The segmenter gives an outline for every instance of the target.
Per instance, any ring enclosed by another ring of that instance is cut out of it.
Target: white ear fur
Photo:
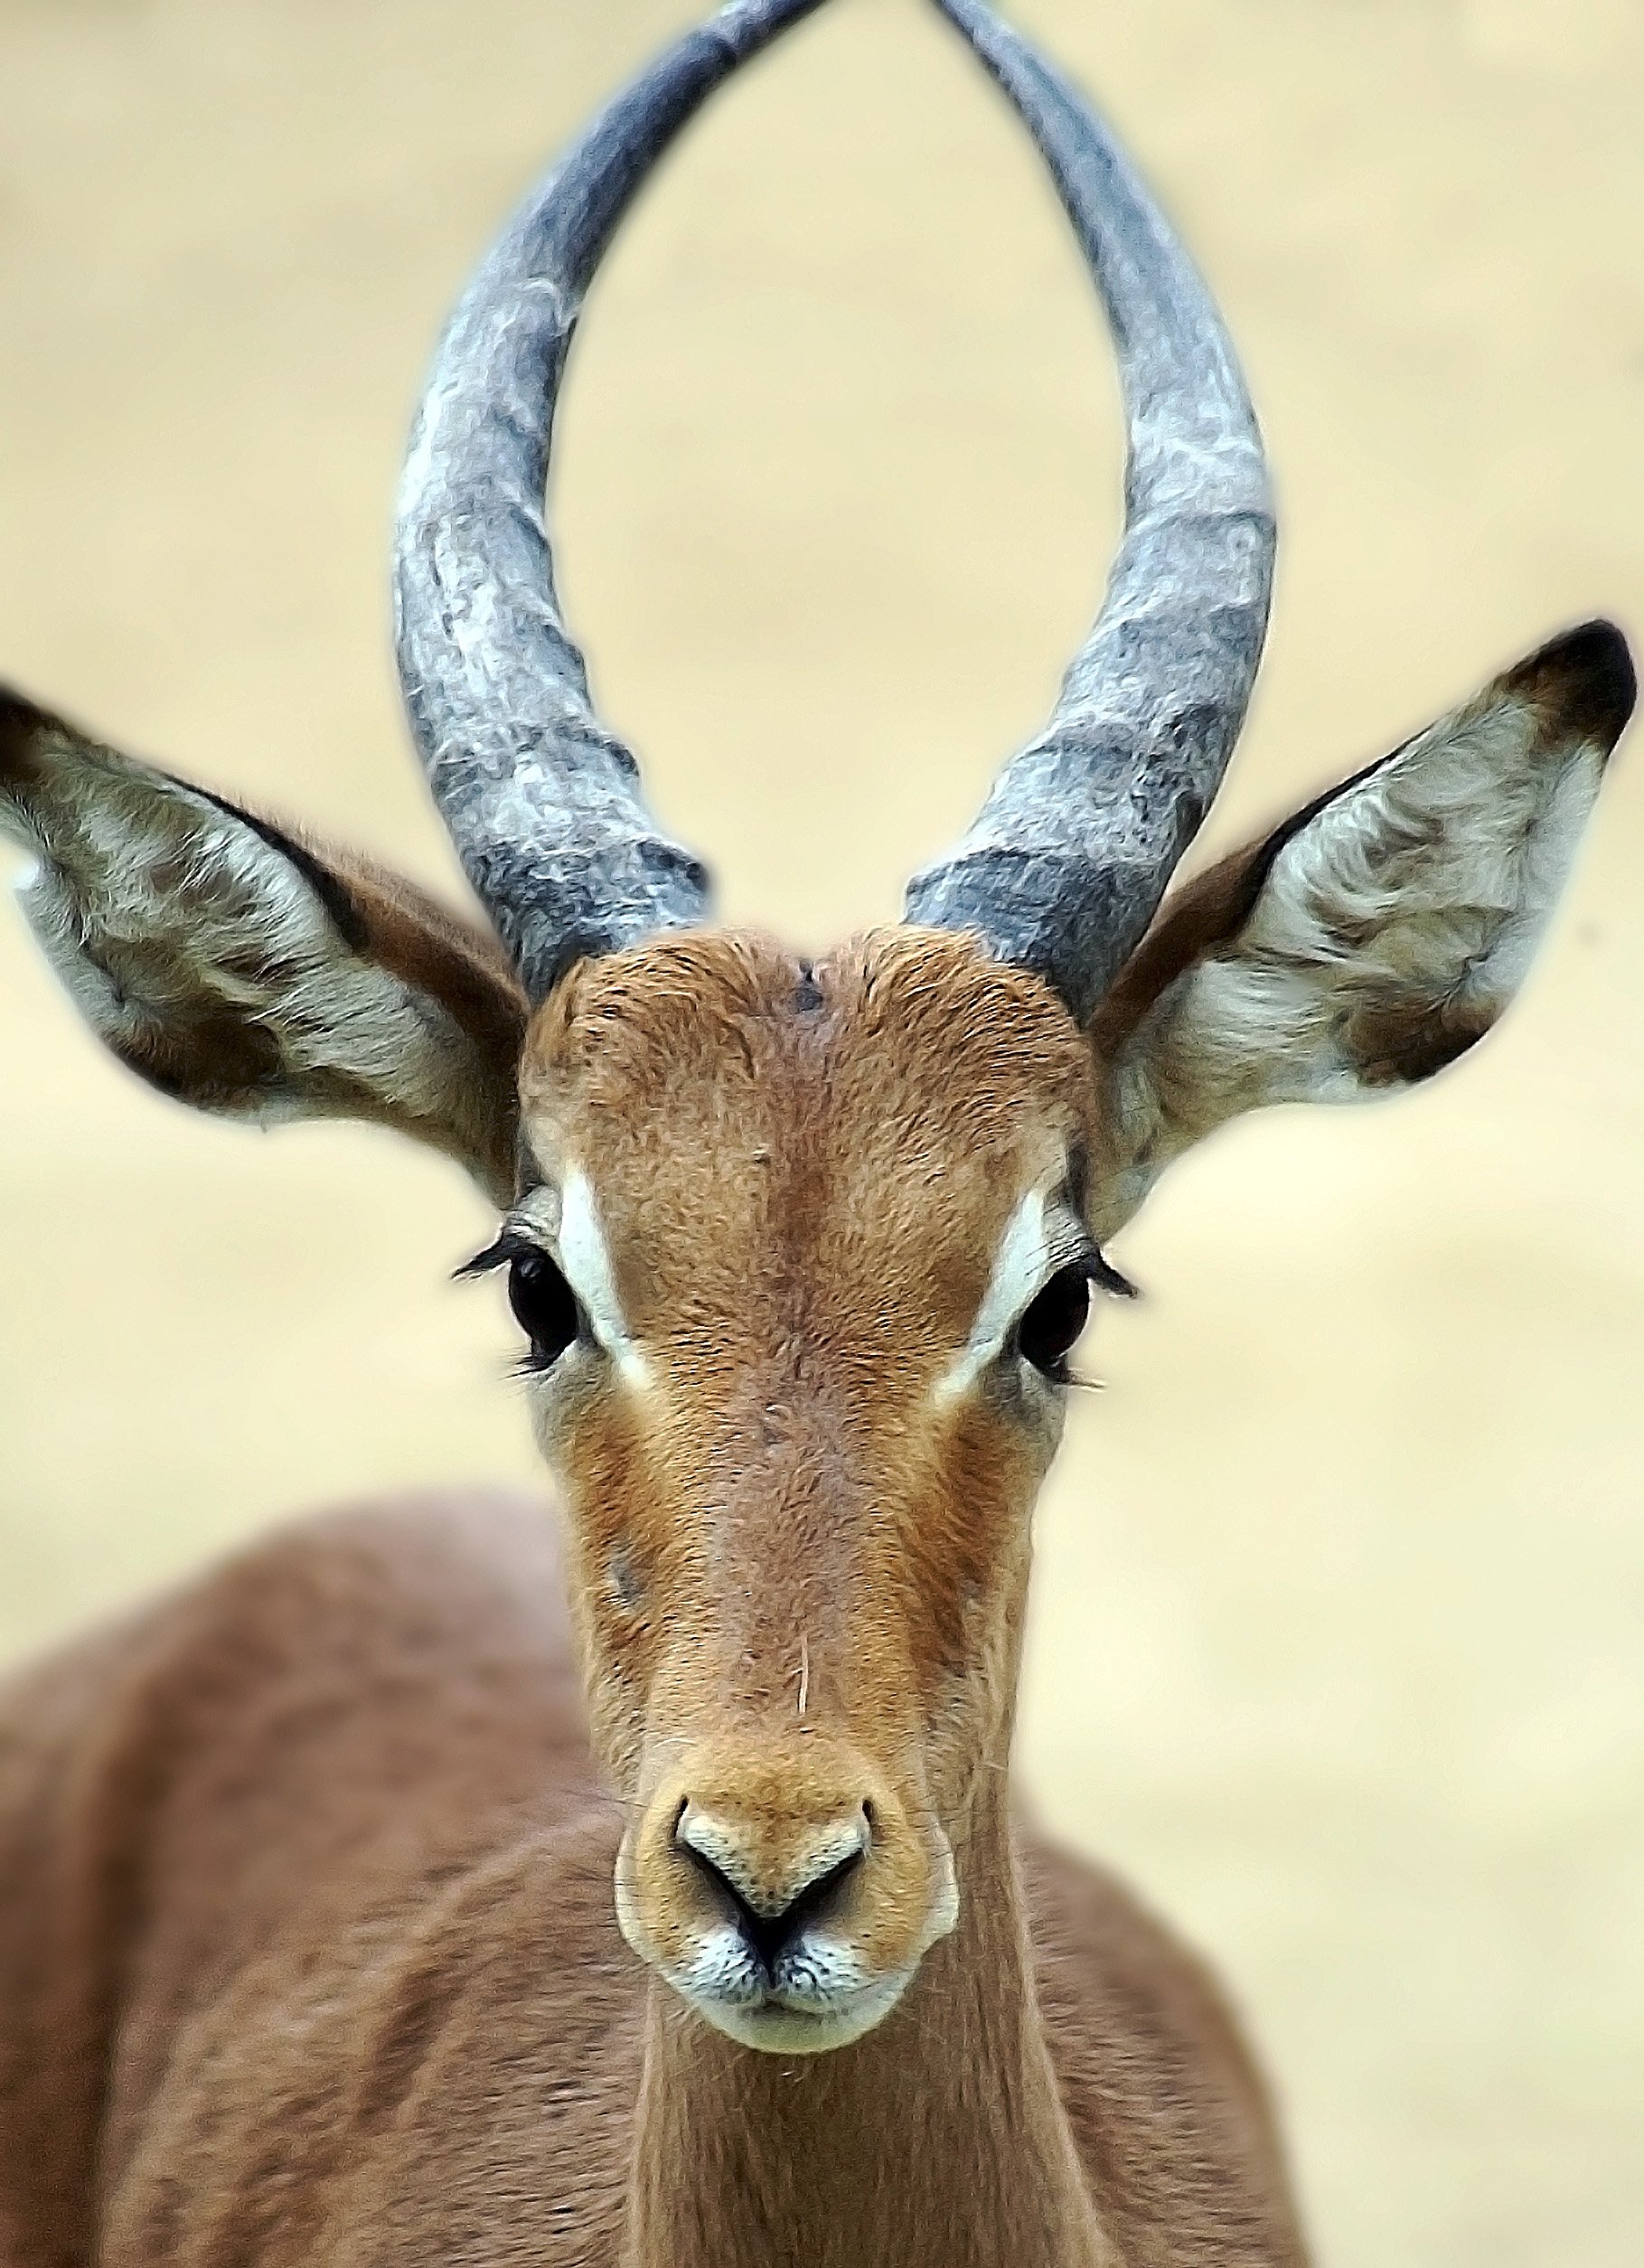
[[[1221,1123],[1245,1110],[1283,1101],[1355,1102],[1402,1090],[1439,1070],[1489,1030],[1520,985],[1569,871],[1606,764],[1632,705],[1633,680],[1623,641],[1607,626],[1590,626],[1555,642],[1496,681],[1480,695],[1170,902],[1116,990],[1120,1015],[1094,1035],[1105,1065],[1115,1218],[1132,1211],[1166,1162]],[[1149,960],[1163,980],[1149,993]]]
[[[496,1049],[484,1047],[437,992],[393,960],[433,968],[458,927],[384,877],[351,877],[283,833],[197,789],[101,748],[24,701],[0,699],[0,829],[33,850],[37,861],[18,889],[23,910],[70,995],[113,1053],[154,1085],[198,1108],[270,1125],[313,1115],[360,1116],[389,1123],[458,1157],[493,1193],[508,1196],[507,1139],[499,1140]],[[378,949],[389,933],[409,954]]]

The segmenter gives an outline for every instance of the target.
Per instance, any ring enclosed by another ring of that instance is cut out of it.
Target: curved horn
[[[701,863],[659,833],[642,803],[634,758],[593,711],[583,659],[562,623],[543,511],[552,419],[572,332],[593,273],[641,183],[705,99],[745,61],[820,5],[820,0],[733,0],[707,24],[681,38],[601,112],[516,214],[472,280],[450,318],[418,410],[399,491],[394,563],[396,655],[410,723],[433,793],[465,869],[534,998],[542,997],[570,962],[705,918],[709,884]]]
[[[1275,547],[1273,509],[1260,433],[1230,343],[1205,286],[1120,148],[1069,82],[977,0],[936,0],[1019,112],[1049,167],[1105,306],[1117,353],[1128,426],[1125,525],[1101,612],[1068,672],[1049,724],[1004,767],[972,830],[949,856],[916,875],[907,893],[907,919],[979,931],[1000,957],[1043,974],[1083,1022],[1146,927],[1226,767],[1252,691],[1265,632]]]

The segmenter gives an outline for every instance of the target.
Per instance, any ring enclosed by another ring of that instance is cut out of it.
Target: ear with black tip
[[[1633,710],[1637,682],[1624,637],[1612,625],[1595,621],[1556,638],[1493,681],[1474,700],[1172,895],[1091,1025],[1111,1146],[1108,1228],[1134,1210],[1165,1164],[1227,1118],[1282,1101],[1354,1102],[1401,1091],[1439,1071],[1488,1032],[1517,992],[1566,880],[1609,758]]]
[[[498,946],[399,879],[358,860],[325,853],[211,794],[114,752],[14,692],[0,691],[0,830],[35,853],[38,864],[20,890],[24,911],[63,983],[93,1029],[122,1061],[161,1091],[205,1111],[269,1123],[311,1115],[383,1122],[457,1159],[498,1202],[512,1196],[516,1069],[527,1006]]]

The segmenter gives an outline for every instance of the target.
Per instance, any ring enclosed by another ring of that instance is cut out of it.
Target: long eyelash
[[[1092,1247],[1066,1265],[1079,1269],[1097,1289],[1111,1296],[1130,1300],[1140,1297],[1140,1288],[1113,1266],[1099,1248]],[[1064,1360],[1045,1375],[1058,1389],[1099,1392],[1104,1389],[1105,1380],[1075,1373]]]
[[[541,1247],[513,1228],[504,1228],[492,1245],[453,1271],[453,1281],[466,1281],[496,1271],[520,1259],[541,1256]]]
[[[1098,1392],[1105,1389],[1105,1380],[1075,1372],[1065,1360],[1043,1373],[1047,1381],[1058,1388]]]
[[[1129,1300],[1141,1297],[1140,1287],[1122,1274],[1098,1247],[1085,1257],[1090,1281],[1109,1295]]]

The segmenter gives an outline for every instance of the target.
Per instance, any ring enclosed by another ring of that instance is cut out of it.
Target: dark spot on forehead
[[[627,1149],[650,1184],[690,1162],[693,1180],[718,1179],[755,1145],[785,1155],[850,1160],[855,1180],[897,1161],[930,1181],[962,1158],[975,1165],[1017,1151],[1028,1125],[1047,1111],[1076,1131],[1089,1082],[1085,1043],[1065,1009],[1037,979],[991,961],[972,939],[946,933],[905,929],[870,933],[814,965],[747,933],[690,933],[579,967],[538,1014],[527,1048],[521,1080],[527,1111],[545,1109],[562,1125],[571,1151],[602,1159],[606,1181]],[[667,1126],[666,1161],[657,1155],[657,1126]]]

